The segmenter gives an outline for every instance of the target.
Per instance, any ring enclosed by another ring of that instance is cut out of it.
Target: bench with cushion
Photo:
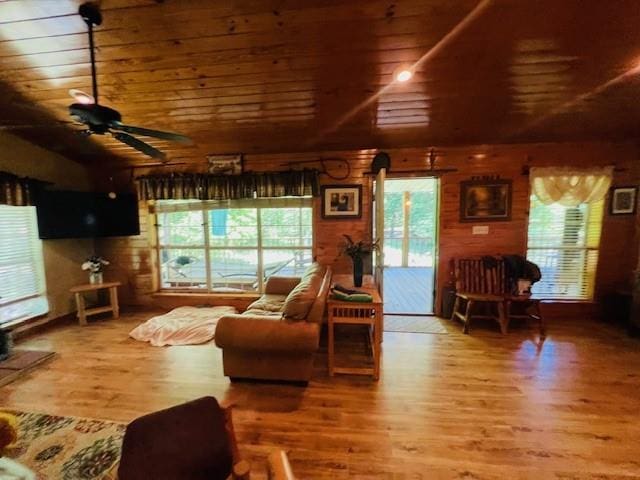
[[[310,266],[302,277],[270,277],[265,286],[265,293],[241,314],[229,314],[220,318],[217,325],[215,343],[223,352],[224,374],[234,379],[244,378],[249,379],[277,380],[307,382],[312,376],[314,355],[318,348],[321,328],[326,308],[326,298],[331,284],[331,268],[315,263]]]

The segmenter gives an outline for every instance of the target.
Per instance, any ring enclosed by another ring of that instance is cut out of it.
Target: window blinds
[[[28,301],[45,295],[45,287],[41,241],[38,236],[35,208],[0,205],[0,323],[4,323],[21,317],[32,316],[45,313],[47,309],[45,300],[44,311],[42,301]]]
[[[588,300],[593,297],[604,206],[604,200],[588,203],[583,203],[575,207],[568,207],[557,204],[545,205],[532,194],[528,233],[528,259],[541,267],[542,280],[533,286],[533,293],[542,298]]]

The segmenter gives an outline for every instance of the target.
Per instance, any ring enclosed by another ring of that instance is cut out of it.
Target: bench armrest
[[[268,278],[265,287],[265,294],[273,294],[288,295],[295,286],[297,286],[301,279],[300,277],[276,276],[272,276]]]
[[[316,323],[303,321],[287,321],[275,316],[243,315],[234,314],[221,317],[216,325],[215,342],[218,347],[245,350],[314,352],[318,349],[319,339],[319,327]]]

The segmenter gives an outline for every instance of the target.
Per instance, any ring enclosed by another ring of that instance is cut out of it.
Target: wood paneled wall
[[[637,145],[631,143],[617,144],[583,143],[578,144],[547,144],[476,146],[439,149],[435,168],[457,168],[456,172],[442,174],[440,185],[439,243],[437,269],[438,291],[450,280],[450,260],[455,257],[482,254],[526,253],[529,200],[529,183],[526,167],[567,165],[576,166],[599,165],[616,165],[614,185],[636,185],[640,180]],[[348,233],[357,239],[369,237],[371,229],[372,195],[373,177],[367,174],[371,160],[378,150],[358,150],[354,151],[250,155],[245,158],[245,170],[268,171],[287,169],[291,162],[337,158],[347,159],[351,170],[348,179],[337,181],[322,175],[322,184],[363,184],[363,216],[357,220],[325,220],[321,218],[319,198],[315,204],[315,233],[314,252],[320,262],[332,264],[337,273],[350,272],[350,261],[339,253],[343,234]],[[137,237],[100,240],[97,251],[114,262],[110,274],[125,282],[124,301],[130,303],[148,303],[154,287],[153,261],[148,239],[149,223],[145,207],[141,205],[142,234]],[[612,216],[605,212],[596,289],[597,298],[611,291],[629,287],[637,258],[637,216]],[[472,235],[472,224],[459,222],[459,185],[461,181],[484,175],[496,175],[513,181],[512,220],[505,222],[485,222],[489,229],[489,235]],[[389,176],[408,174],[427,175],[426,162],[427,148],[387,150],[392,160]],[[333,162],[327,162],[330,171],[339,177],[346,173],[345,167]],[[183,167],[193,172],[194,166]]]

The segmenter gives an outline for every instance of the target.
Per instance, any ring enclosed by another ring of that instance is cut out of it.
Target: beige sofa
[[[226,315],[219,319],[216,329],[215,344],[223,350],[224,374],[232,379],[255,379],[306,382],[312,377],[314,355],[318,348],[321,327],[325,313],[327,296],[331,281],[331,268],[315,263],[305,273],[302,277],[270,277],[266,283],[264,295],[249,306],[244,313]]]

